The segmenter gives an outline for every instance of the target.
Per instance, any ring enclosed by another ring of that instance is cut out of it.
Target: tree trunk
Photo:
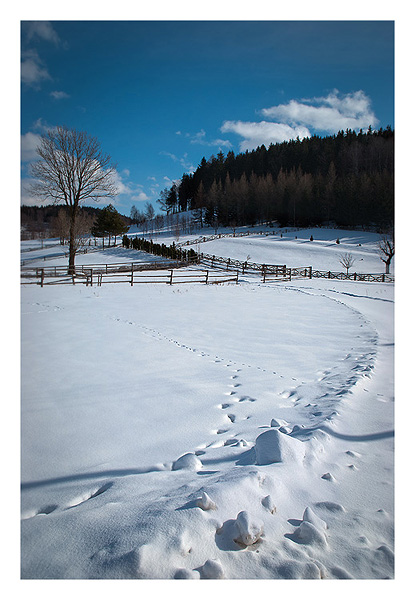
[[[75,261],[76,249],[75,228],[77,207],[73,206],[71,212],[70,220],[69,241],[69,259],[68,274],[72,276],[75,272]]]

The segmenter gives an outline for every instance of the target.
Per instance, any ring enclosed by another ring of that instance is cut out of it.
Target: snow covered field
[[[312,280],[265,284],[253,276],[240,284],[162,286],[121,284],[110,286],[21,286],[22,417],[21,571],[23,579],[345,579],[379,579],[394,578],[394,286],[390,284]],[[334,243],[340,233],[323,229],[320,237],[313,230],[314,242],[307,231],[285,237],[227,238],[201,244],[202,252],[255,261],[342,271],[337,254],[352,251],[359,272],[383,272],[373,234],[343,232],[340,246]],[[137,252],[120,249],[78,257],[80,262],[106,262],[110,251],[115,261],[137,260]]]

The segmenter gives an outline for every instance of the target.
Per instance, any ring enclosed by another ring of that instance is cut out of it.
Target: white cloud
[[[36,150],[39,145],[41,140],[41,136],[31,132],[29,132],[21,136],[21,158],[22,162],[30,162],[34,160],[38,157]]]
[[[131,200],[134,201],[147,201],[150,199],[148,195],[145,192],[141,191],[140,193],[131,197]]]
[[[195,171],[195,167],[194,166],[188,159],[188,154],[186,153],[181,157],[177,157],[176,155],[166,151],[160,151],[159,154],[170,158],[175,162],[179,162],[185,171],[186,171],[190,173]]]
[[[65,99],[71,97],[66,92],[62,91],[53,91],[49,94],[56,100]]]
[[[23,53],[22,56],[23,59],[21,65],[21,79],[24,84],[34,87],[39,87],[40,82],[51,79],[51,77],[43,64],[36,51],[31,50]]]
[[[378,121],[372,110],[370,100],[362,90],[342,96],[335,90],[326,97],[307,99],[301,101],[291,100],[288,104],[262,109],[261,113],[265,117],[287,123],[294,127],[303,126],[309,127],[321,132],[336,133],[340,130],[353,129],[367,129],[369,125],[375,127]]]
[[[139,184],[136,184],[128,180],[130,173],[129,169],[124,169],[121,173],[115,170],[114,177],[114,184],[116,187],[118,194],[128,196],[131,201],[145,201],[149,200],[149,196],[142,190],[143,186]]]
[[[39,198],[33,196],[31,192],[31,186],[34,182],[34,180],[30,178],[26,177],[21,179],[21,205],[32,206],[39,205]]]
[[[25,22],[27,39],[30,40],[38,38],[43,40],[57,44],[59,43],[59,37],[55,30],[50,22],[46,21],[34,21],[30,22]]]
[[[370,99],[362,90],[344,95],[340,94],[338,90],[334,90],[325,97],[298,100],[292,100],[287,104],[282,104],[263,109],[259,111],[261,115],[270,120],[263,120],[259,122],[225,121],[221,128],[221,132],[232,132],[244,138],[240,145],[241,151],[254,149],[263,144],[267,146],[271,143],[278,143],[292,139],[309,137],[312,132],[334,134],[341,130],[351,129],[356,130],[361,129],[366,130],[369,126],[376,127],[378,121],[371,107]],[[200,139],[203,139],[203,129],[199,134]]]
[[[286,124],[263,121],[259,122],[225,121],[221,127],[221,131],[234,133],[244,138],[240,145],[240,150],[242,151],[255,149],[263,144],[268,147],[270,143],[277,143],[291,139],[309,137],[310,133],[308,129],[302,126],[296,127],[292,127]]]
[[[210,141],[206,139],[206,134],[205,130],[201,129],[200,131],[196,133],[192,138],[191,136],[190,144],[198,144],[206,146],[224,148],[232,148],[232,143],[228,140],[219,139],[214,139]]]

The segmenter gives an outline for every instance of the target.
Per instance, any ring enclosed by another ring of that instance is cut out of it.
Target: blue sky
[[[149,200],[158,211],[157,200],[162,189],[197,167],[202,157],[232,150],[236,153],[265,144],[314,134],[331,135],[341,129],[394,126],[394,21],[61,21],[21,21],[21,105],[22,203],[34,203],[27,192],[28,164],[36,158],[35,150],[40,135],[47,129],[59,125],[86,131],[98,139],[117,165],[117,177],[120,193],[113,203],[121,213],[129,215],[132,204],[140,208]]]

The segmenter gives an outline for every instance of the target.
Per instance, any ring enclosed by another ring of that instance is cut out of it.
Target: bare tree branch
[[[69,254],[69,272],[74,272],[74,263],[77,246],[76,241],[76,221],[78,217],[78,208],[86,200],[97,200],[101,198],[113,198],[118,192],[115,183],[115,167],[112,163],[109,155],[103,153],[97,139],[82,132],[60,126],[43,135],[37,151],[40,159],[31,165],[31,174],[35,180],[31,188],[32,193],[41,200],[48,200],[55,204],[66,204],[70,209]]]

